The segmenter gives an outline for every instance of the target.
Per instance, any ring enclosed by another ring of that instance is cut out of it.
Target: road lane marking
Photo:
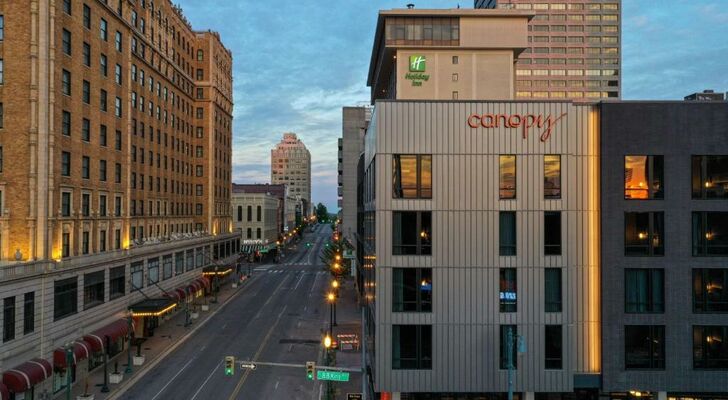
[[[256,352],[251,360],[253,362],[257,361],[278,324],[286,309],[287,309],[287,305],[285,305],[279,314],[275,322],[271,327],[267,333],[263,341]],[[242,386],[251,372],[251,369],[247,369],[236,386],[233,392],[229,398],[229,400],[234,400],[239,393]]]
[[[195,355],[168,381],[152,399],[153,400],[155,400],[176,378],[178,376],[194,361],[197,356],[198,355]]]
[[[275,386],[274,390],[275,392],[278,388],[279,384],[279,380],[277,380]]]
[[[293,290],[295,291],[297,289],[301,282],[304,276],[304,274],[301,274],[301,275],[298,281]]]
[[[206,379],[198,389],[190,400],[194,400],[200,392],[216,371],[223,362],[222,361],[216,365]]]

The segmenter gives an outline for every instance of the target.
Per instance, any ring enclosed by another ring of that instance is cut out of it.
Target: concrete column
[[[533,392],[525,392],[524,395],[524,400],[534,400],[535,396],[535,393]]]
[[[659,391],[657,395],[657,400],[667,400],[667,392],[663,391]]]

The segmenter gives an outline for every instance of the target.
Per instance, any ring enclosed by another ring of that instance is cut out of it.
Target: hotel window
[[[546,268],[544,271],[544,275],[545,291],[544,289],[545,298],[544,302],[545,308],[545,312],[562,312],[562,287],[561,268]]]
[[[625,199],[662,199],[664,195],[664,159],[662,155],[657,156],[631,155],[624,158]]]
[[[515,268],[501,268],[499,272],[499,312],[517,312],[517,274]]]
[[[517,369],[517,344],[518,340],[517,327],[516,325],[500,325],[500,349],[499,353],[500,365],[500,369],[508,369],[508,337],[511,336],[510,356],[514,369]]]
[[[16,319],[15,306],[15,297],[13,296],[11,297],[4,298],[3,307],[3,323],[4,327],[3,332],[3,342],[7,342],[15,338],[15,323]]]
[[[24,309],[23,307],[24,318],[23,331],[24,335],[34,332],[35,308],[35,292],[28,292],[24,294]]]
[[[71,164],[71,156],[69,152],[62,152],[61,157],[61,175],[64,176],[70,176]]]
[[[696,156],[692,156],[692,199],[724,199],[728,198],[728,156],[724,155],[700,155]]]
[[[432,312],[432,269],[428,268],[393,268],[393,312]]]
[[[120,229],[116,229],[114,232],[114,249],[121,249],[121,231]]]
[[[431,224],[432,212],[401,212],[395,211],[393,214],[393,255],[431,255]]]
[[[664,297],[664,270],[655,268],[647,269],[625,269],[625,313],[663,313],[665,300]]]
[[[562,351],[563,345],[562,325],[546,325],[544,329],[545,355],[544,353],[545,361],[544,369],[562,369],[563,359]]]
[[[147,261],[148,267],[148,284],[151,285],[159,282],[159,258],[152,258]]]
[[[122,42],[123,40],[122,33],[118,31],[116,31],[115,36],[115,47],[117,51],[121,52],[122,50]]]
[[[70,72],[66,70],[62,70],[62,94],[70,96],[71,94],[71,74]],[[2,83],[2,60],[0,60],[0,83]]]
[[[0,15],[0,41],[4,40],[4,15]]]
[[[107,161],[105,160],[100,160],[99,163],[99,180],[103,182],[107,181]]]
[[[728,369],[728,326],[693,326],[693,367],[696,369]]]
[[[108,60],[106,55],[102,54],[100,56],[100,70],[103,76],[106,77],[108,76]]]
[[[121,174],[122,176],[121,169],[121,165],[120,163],[116,163],[115,166],[115,183],[121,183]]]
[[[64,217],[70,217],[71,211],[71,193],[69,192],[62,192],[61,195],[61,216]]]
[[[499,155],[499,199],[516,199],[516,155]]]
[[[115,66],[115,82],[120,85],[122,84],[122,69],[121,65],[117,64]]]
[[[561,255],[561,211],[548,211],[544,213],[544,255]]]
[[[70,255],[70,234],[68,233],[62,233],[62,249],[61,247],[62,253],[62,257],[69,257]]]
[[[90,194],[86,193],[82,193],[82,202],[81,206],[82,216],[90,216]]]
[[[108,111],[107,110],[107,91],[102,89],[101,88],[100,95],[100,110],[104,112]]]
[[[54,282],[54,322],[73,314],[77,313],[77,292],[78,286],[76,277],[66,279]]]
[[[664,255],[664,212],[625,212],[625,256],[660,256]]]
[[[693,311],[697,313],[728,312],[728,269],[722,268],[712,268],[710,269],[693,269]]]
[[[561,198],[561,164],[560,155],[544,155],[544,198],[549,199],[557,199]]]
[[[516,256],[516,213],[511,211],[501,211],[499,214],[499,255],[504,256]]]
[[[393,155],[393,198],[432,198],[432,155]]]
[[[84,310],[90,309],[103,303],[104,301],[105,271],[103,270],[97,272],[84,274]]]
[[[125,295],[125,266],[119,266],[121,267],[109,268],[109,300],[114,299]]]
[[[100,125],[100,146],[106,147],[107,145],[107,126],[105,125]]]
[[[122,116],[122,106],[121,99],[120,97],[116,97],[115,100],[115,116],[119,118],[123,117]]]
[[[203,61],[204,59],[204,54],[203,50],[198,50],[197,53],[197,61]]]
[[[119,196],[115,196],[114,211],[114,216],[120,216],[122,212],[122,198]]]
[[[85,179],[90,179],[90,158],[87,156],[83,156],[82,159],[82,178]]]
[[[89,254],[90,246],[90,241],[89,232],[85,231],[83,232],[82,233],[82,254]]]
[[[131,278],[131,286],[130,291],[140,290],[143,286],[143,276],[144,262],[140,261],[131,264],[131,270],[130,268]]]
[[[625,369],[665,369],[665,327],[656,325],[625,325]]]
[[[91,27],[91,10],[89,6],[85,4],[83,6],[83,24],[86,29],[90,29]]]
[[[72,51],[71,34],[68,30],[64,29],[62,31],[62,49],[64,53],[65,54],[70,56],[72,55]]]
[[[108,29],[107,31],[108,24],[106,20],[102,18],[101,17],[99,26],[100,32],[100,38],[105,41],[107,41],[108,37]]]
[[[392,369],[398,370],[409,369],[432,369],[432,326],[428,325],[392,325]]]
[[[105,195],[100,195],[99,198],[99,216],[104,217],[108,216],[107,215],[107,196]]]
[[[82,101],[86,104],[90,104],[90,82],[85,80],[83,80],[82,87]]]
[[[728,255],[728,212],[692,212],[692,230],[693,256],[723,256]]]

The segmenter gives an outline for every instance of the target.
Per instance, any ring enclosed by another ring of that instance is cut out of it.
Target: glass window
[[[148,283],[151,285],[159,282],[159,258],[153,258],[148,260],[147,265],[148,263]]]
[[[500,369],[508,369],[511,363],[515,370],[517,367],[517,344],[518,340],[517,327],[516,325],[500,325],[500,350],[499,354],[500,362]],[[509,358],[509,349],[510,351],[510,361]]]
[[[664,161],[662,156],[630,155],[632,156],[625,156],[624,167],[625,199],[662,199],[664,195]]]
[[[561,211],[548,211],[544,213],[544,255],[560,255],[562,250],[561,247]]]
[[[62,70],[62,94],[70,96],[71,94],[71,74],[70,72],[66,70]],[[0,59],[0,72],[2,69],[1,65],[2,61]],[[1,82],[2,84],[2,79],[0,78],[0,84]],[[0,73],[0,77],[3,76]]]
[[[90,82],[85,80],[84,79],[82,86],[82,100],[84,103],[89,104],[90,102]]]
[[[544,155],[544,198],[549,199],[557,199],[561,198],[561,164],[560,155]]]
[[[4,40],[4,15],[0,15],[0,41]]]
[[[118,266],[120,267],[111,268],[109,271],[109,283],[110,299],[121,297],[125,294],[125,266]]]
[[[70,56],[72,53],[71,33],[68,30],[64,29],[62,31],[62,47],[63,51],[65,54]]]
[[[82,178],[85,179],[90,179],[90,158],[86,156],[82,156]]]
[[[393,255],[431,255],[431,212],[393,212]]]
[[[561,268],[547,268],[544,270],[545,280],[544,278],[545,290],[544,289],[545,298],[544,302],[545,308],[545,312],[562,312],[562,283]]]
[[[168,255],[163,257],[163,279],[167,279],[171,278],[173,274],[173,270],[172,255]]]
[[[516,198],[516,155],[501,155],[499,158],[499,195],[500,199],[512,199]]]
[[[393,155],[393,198],[432,198],[432,155]]]
[[[83,6],[83,24],[86,29],[90,29],[91,27],[91,10],[89,6],[85,4]]]
[[[393,312],[432,312],[432,269],[428,268],[393,268]]]
[[[665,369],[665,326],[636,325],[627,325],[625,328],[625,369]]]
[[[77,277],[73,277],[66,279],[54,282],[54,321],[57,321],[65,317],[77,313]]]
[[[728,369],[728,326],[693,326],[693,367],[697,369]]]
[[[35,292],[28,292],[24,294],[24,307],[23,311],[24,318],[23,333],[28,334],[34,332],[35,306]]]
[[[122,47],[123,39],[122,33],[118,31],[116,31],[115,38],[115,47],[117,51],[122,51]]]
[[[664,212],[627,212],[625,215],[625,255],[630,256],[659,256],[664,255]]]
[[[728,285],[728,269],[722,268],[712,268],[710,269],[693,269],[693,310],[698,313],[721,312],[728,312],[728,288],[725,286]]]
[[[4,298],[3,307],[3,343],[15,339],[15,323],[16,319],[15,306],[15,296]]]
[[[101,18],[99,27],[100,31],[100,38],[105,41],[107,41],[108,37],[107,21],[105,19]]]
[[[103,303],[104,299],[105,271],[101,271],[84,274],[84,310],[94,307]]]
[[[432,369],[432,327],[429,325],[392,325],[392,369]]]
[[[724,199],[728,198],[728,156],[722,155],[714,155],[710,156],[692,156],[692,199]]]
[[[516,256],[516,212],[504,211],[499,213],[499,254],[502,256]]]
[[[719,255],[721,256],[728,255],[728,212],[693,212],[692,215],[693,256],[710,256]]]
[[[499,272],[499,279],[500,285],[499,296],[499,308],[500,312],[517,312],[517,276],[515,268],[501,268]]]
[[[545,356],[545,369],[562,369],[562,349],[563,345],[562,332],[562,325],[546,325],[544,328]]]
[[[61,175],[64,176],[70,176],[71,164],[71,156],[69,152],[68,152],[63,151],[61,155]]]
[[[69,217],[71,212],[71,193],[69,192],[62,192],[61,195],[61,216],[65,217]]]
[[[625,269],[625,313],[663,313],[665,300],[664,295],[664,269]]]
[[[130,291],[140,290],[143,286],[143,276],[144,262],[140,261],[131,264],[131,286]]]

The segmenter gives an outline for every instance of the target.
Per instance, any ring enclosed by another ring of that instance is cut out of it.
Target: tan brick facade
[[[0,260],[29,260],[55,259],[135,246],[135,241],[173,237],[180,233],[203,231],[216,234],[231,231],[230,189],[232,126],[232,57],[215,32],[195,32],[169,1],[108,1],[109,5],[97,0],[21,0],[0,2],[0,13],[4,20],[4,34],[0,44],[0,58],[4,59],[0,98],[4,113],[0,139],[2,150],[0,240]],[[64,192],[70,194],[70,206],[64,206]]]

